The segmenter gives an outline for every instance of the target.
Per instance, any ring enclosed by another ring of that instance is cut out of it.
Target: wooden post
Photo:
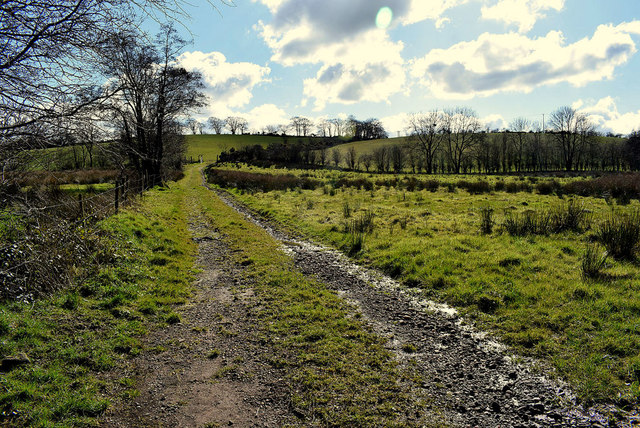
[[[118,179],[116,179],[115,188],[115,214],[118,214],[119,210],[119,186],[120,180]]]
[[[78,196],[79,204],[79,208],[80,218],[84,220],[84,211],[83,202],[83,198],[81,193],[79,193]]]

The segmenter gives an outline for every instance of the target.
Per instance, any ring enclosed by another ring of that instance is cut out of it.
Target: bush
[[[561,187],[560,183],[555,180],[549,180],[547,181],[541,181],[536,184],[535,188],[538,193],[542,195],[550,195],[554,193],[562,193],[558,191]]]
[[[571,199],[565,205],[557,207],[551,211],[551,225],[553,233],[560,233],[564,231],[568,231],[579,232],[590,227],[590,221],[587,210],[585,209],[583,204],[578,204],[575,200]]]
[[[470,194],[477,194],[490,193],[492,190],[491,186],[489,182],[485,180],[473,181],[474,182],[463,180],[459,180],[456,184],[457,187],[467,190]]]
[[[636,211],[629,214],[618,215],[611,213],[608,218],[600,224],[596,234],[598,240],[607,250],[608,254],[617,259],[634,260],[640,244],[640,211]]]
[[[486,234],[491,234],[493,229],[494,221],[493,216],[494,210],[489,207],[483,207],[480,209],[481,223],[481,233]]]
[[[607,255],[606,251],[604,255],[600,250],[598,245],[594,244],[589,244],[586,249],[582,257],[582,263],[581,265],[583,278],[588,279],[597,278],[601,276],[601,271],[604,267],[606,263]]]
[[[428,180],[423,182],[422,183],[422,188],[427,190],[431,192],[436,192],[441,184],[436,180]]]

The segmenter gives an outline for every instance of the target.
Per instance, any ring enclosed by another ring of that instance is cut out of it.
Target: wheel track
[[[637,426],[636,413],[627,413],[613,406],[603,405],[587,409],[580,405],[567,385],[544,374],[551,371],[532,359],[517,358],[509,354],[505,346],[469,326],[448,306],[422,299],[387,276],[355,264],[340,252],[290,235],[273,222],[263,218],[222,190],[210,188],[228,205],[274,237],[292,257],[296,267],[304,274],[319,279],[357,308],[378,333],[389,339],[387,345],[395,354],[401,364],[417,367],[424,380],[422,386],[434,401],[434,410],[444,410],[451,425],[487,427],[626,427]]]

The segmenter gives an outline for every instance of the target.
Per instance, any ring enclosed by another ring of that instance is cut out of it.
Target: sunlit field
[[[480,328],[489,330],[519,353],[540,358],[572,383],[581,397],[588,400],[613,400],[640,396],[640,281],[640,268],[634,258],[606,255],[602,226],[605,222],[632,216],[640,207],[638,201],[621,200],[553,194],[543,195],[538,192],[550,178],[487,177],[490,190],[472,185],[481,179],[468,176],[409,176],[375,175],[329,171],[264,170],[244,167],[231,171],[281,175],[287,173],[310,182],[283,190],[236,189],[229,184],[229,190],[249,206],[316,240],[339,248],[361,262],[382,270],[408,287],[418,290],[426,297],[451,304]],[[574,179],[554,179],[565,185]],[[428,189],[419,183],[429,180]],[[527,229],[527,221],[536,225]],[[464,190],[465,186],[478,194]]]

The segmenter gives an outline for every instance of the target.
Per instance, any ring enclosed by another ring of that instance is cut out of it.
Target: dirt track
[[[635,416],[610,407],[585,409],[577,405],[569,387],[549,379],[535,362],[512,358],[505,347],[466,325],[451,308],[422,300],[387,277],[356,265],[341,253],[286,234],[278,226],[264,220],[236,202],[226,192],[216,191],[219,197],[251,221],[269,232],[294,259],[296,268],[306,275],[317,278],[342,297],[371,324],[377,333],[388,338],[387,345],[401,364],[419,372],[423,380],[422,391],[432,398],[432,408],[452,426],[507,427],[571,426],[576,427],[633,426]],[[240,280],[244,267],[234,262],[224,236],[209,226],[198,213],[193,213],[190,222],[191,232],[199,247],[199,265],[202,270],[195,285],[195,295],[181,312],[182,322],[152,333],[145,342],[157,352],[146,352],[134,360],[133,371],[116,375],[136,378],[140,394],[132,400],[111,410],[101,422],[104,427],[165,427],[239,426],[273,427],[304,424],[292,411],[289,399],[291,392],[285,380],[286,373],[267,364],[272,351],[256,335],[252,288]]]
[[[542,426],[573,427],[640,426],[636,413],[630,414],[610,406],[602,406],[586,409],[577,404],[570,388],[546,375],[550,371],[537,362],[513,357],[504,346],[465,324],[452,308],[419,299],[409,290],[403,289],[393,280],[383,275],[356,265],[339,252],[288,235],[276,225],[261,218],[222,191],[217,191],[219,197],[251,221],[269,232],[294,258],[296,267],[305,274],[318,278],[356,307],[374,327],[378,333],[388,338],[388,346],[403,364],[416,364],[425,380],[423,387],[434,400],[434,409],[445,410],[446,419],[455,426],[504,427],[535,427]]]

